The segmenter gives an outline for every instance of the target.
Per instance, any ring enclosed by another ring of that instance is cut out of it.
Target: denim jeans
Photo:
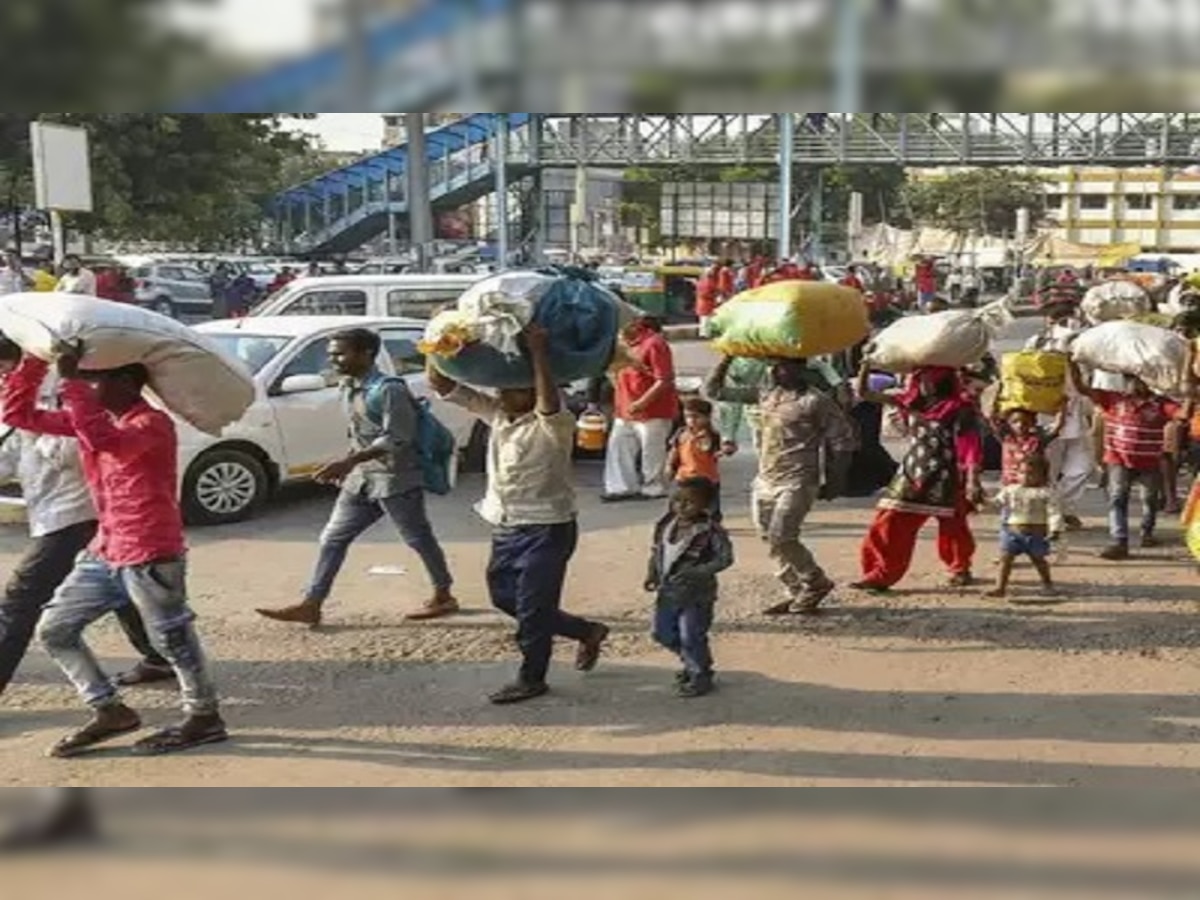
[[[518,640],[523,656],[520,678],[526,684],[542,684],[546,678],[556,635],[582,642],[592,634],[593,623],[561,611],[562,592],[569,562],[576,548],[578,537],[577,524],[573,521],[568,523],[498,529],[493,534],[492,553],[487,572],[487,580],[492,602],[497,609],[516,619],[518,623]]]
[[[205,657],[193,624],[196,615],[189,606],[186,585],[186,562],[182,559],[118,568],[86,552],[80,555],[74,568],[43,613],[37,628],[38,639],[90,706],[99,707],[117,702],[117,691],[82,638],[85,628],[103,616],[132,604],[139,610],[162,652],[176,672],[181,687],[183,707],[186,713],[200,715],[216,713],[218,705],[217,693],[208,673]]]
[[[709,641],[709,633],[714,619],[714,606],[710,604],[667,604],[659,602],[656,607],[654,619],[653,638],[658,644],[679,656],[689,676],[711,675],[713,664]]]
[[[1137,483],[1140,493],[1143,512],[1141,531],[1143,537],[1153,535],[1157,522],[1157,516],[1162,494],[1162,476],[1160,470],[1133,470],[1123,466],[1109,464],[1108,469],[1109,517],[1111,539],[1117,544],[1129,544],[1129,507],[1133,486]]]
[[[377,500],[358,493],[344,491],[340,493],[321,536],[318,557],[306,598],[310,602],[323,603],[330,595],[334,582],[344,563],[350,547],[356,539],[386,515],[391,519],[406,544],[420,557],[435,590],[448,590],[453,583],[444,554],[426,514],[424,491],[419,487],[405,493]]]

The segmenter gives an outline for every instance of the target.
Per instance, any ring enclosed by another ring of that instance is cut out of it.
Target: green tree
[[[281,129],[281,116],[273,114],[235,114],[193,115],[57,113],[43,114],[42,118],[86,128],[90,137],[96,212],[68,217],[68,226],[82,233],[116,239],[141,239],[169,242],[197,249],[220,249],[256,238],[266,200],[287,182],[289,163],[305,155],[310,138]],[[29,188],[30,152],[27,128],[34,115],[0,114],[0,179],[0,200],[11,210],[32,204]]]
[[[945,229],[961,235],[974,231],[990,234],[1010,234],[1015,232],[1018,209],[1029,208],[1034,225],[1045,213],[1044,186],[1046,179],[1037,174],[1001,168],[978,168],[954,173],[942,178],[911,182],[904,188],[904,197],[917,223]]]

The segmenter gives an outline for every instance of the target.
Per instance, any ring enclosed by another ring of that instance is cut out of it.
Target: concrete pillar
[[[418,267],[423,271],[428,258],[434,238],[434,230],[430,194],[429,174],[424,126],[424,113],[404,113],[407,135],[406,152],[407,196],[411,244],[417,256]]]

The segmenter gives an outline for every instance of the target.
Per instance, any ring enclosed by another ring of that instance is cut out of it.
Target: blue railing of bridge
[[[188,113],[220,113],[277,111],[304,112],[329,112],[327,98],[339,95],[339,87],[348,81],[354,62],[349,46],[339,46],[325,49],[306,57],[276,66],[264,72],[245,77],[210,94],[185,101],[174,111]],[[514,0],[422,0],[417,7],[400,17],[378,25],[367,34],[365,44],[366,64],[376,71],[405,51],[415,48],[425,41],[447,37],[468,22],[477,24],[509,11],[515,6]]]
[[[386,224],[378,220],[388,213],[406,210],[405,181],[409,149],[406,143],[364,158],[292,187],[275,197],[270,208],[277,222],[288,222],[288,233],[302,250],[318,250],[337,241],[341,234],[362,228],[377,234]],[[484,151],[500,126],[514,132],[530,123],[530,113],[486,114],[471,114],[426,132],[426,150],[433,201],[480,184],[493,176],[492,162]],[[367,220],[373,220],[374,228],[367,228]]]

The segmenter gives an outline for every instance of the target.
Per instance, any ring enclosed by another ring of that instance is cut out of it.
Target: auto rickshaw
[[[674,265],[659,266],[638,266],[625,269],[621,279],[621,289],[629,303],[666,322],[688,321],[695,318],[696,285],[703,272],[700,266]]]

